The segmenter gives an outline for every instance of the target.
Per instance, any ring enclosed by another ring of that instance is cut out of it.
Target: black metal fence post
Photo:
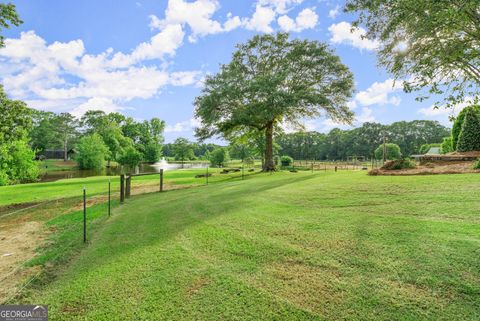
[[[83,241],[85,244],[87,239],[86,232],[86,189],[87,188],[83,187]]]
[[[163,183],[164,173],[164,169],[160,169],[160,192],[163,192]]]
[[[111,212],[111,181],[109,177],[108,186],[108,215],[110,218]]]
[[[244,180],[244,165],[242,162],[242,180]]]

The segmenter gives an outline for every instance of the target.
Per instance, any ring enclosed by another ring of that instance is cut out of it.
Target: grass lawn
[[[62,198],[81,196],[84,185],[89,196],[108,193],[108,180],[111,179],[111,187],[113,192],[118,193],[119,189],[119,176],[97,176],[95,177],[70,179],[59,180],[52,182],[10,185],[12,186],[0,186],[0,207],[12,204],[16,204],[45,201]],[[205,178],[195,178],[195,175],[205,173],[205,169],[194,169],[190,170],[174,170],[165,172],[164,181],[165,185],[205,185]],[[211,168],[208,171],[214,175],[209,178],[209,183],[213,183],[220,182],[232,179],[239,179],[242,173],[220,174],[221,169]],[[132,179],[132,186],[134,186],[159,184],[159,174],[136,177]],[[245,175],[252,174],[245,171]]]
[[[22,299],[22,303],[48,304],[51,320],[287,320],[338,319],[361,320],[469,320],[480,319],[480,178],[476,174],[405,177],[369,177],[364,172],[284,173],[252,175],[245,180],[227,180],[220,184],[132,197],[124,205],[116,207],[112,217],[103,221],[92,237],[89,245],[61,271],[56,279],[45,287],[34,288]]]

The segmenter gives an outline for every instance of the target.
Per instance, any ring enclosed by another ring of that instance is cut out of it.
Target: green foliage
[[[441,142],[444,137],[450,135],[450,130],[436,121],[416,120],[408,122],[403,121],[393,123],[389,125],[384,125],[377,123],[365,123],[360,127],[349,130],[341,130],[337,128],[333,129],[327,134],[316,132],[298,132],[294,133],[277,135],[275,139],[281,149],[282,153],[289,155],[296,159],[323,160],[327,159],[332,160],[339,160],[346,159],[350,156],[356,155],[371,158],[374,154],[375,149],[382,143],[383,135],[386,136],[389,142],[399,145],[401,150],[404,155],[410,155],[418,153],[421,146],[432,142]]]
[[[442,144],[440,143],[437,143],[433,144],[423,144],[420,148],[419,153],[422,154],[426,154],[430,149],[434,147],[438,147],[441,148]]]
[[[103,169],[105,166],[105,161],[108,157],[109,152],[108,148],[103,141],[100,135],[96,134],[93,134],[82,137],[76,147],[77,151],[76,159],[78,163],[80,169]]]
[[[24,22],[19,18],[19,17],[16,11],[16,7],[14,4],[10,3],[4,4],[6,3],[0,3],[0,32],[2,32],[4,28],[9,28],[13,25],[18,26]],[[0,34],[0,47],[4,47],[4,36]]]
[[[284,166],[290,166],[292,165],[294,161],[292,157],[285,155],[283,156],[281,156],[280,161],[281,165]]]
[[[422,91],[419,100],[428,98],[429,94],[444,97],[443,105],[449,107],[462,103],[469,97],[477,97],[480,88],[480,39],[478,27],[480,23],[478,0],[465,0],[459,1],[437,0],[347,0],[346,11],[355,12],[358,19],[353,26],[363,25],[367,28],[366,38],[380,42],[377,52],[379,64],[383,66],[397,79],[412,79],[404,82],[404,90],[408,92],[415,91]],[[437,101],[436,106],[441,107],[441,103]]]
[[[480,169],[480,159],[477,159],[474,164],[473,167],[475,169]]]
[[[0,84],[0,144],[9,141],[23,140],[32,128],[32,116],[33,110],[29,108],[23,101],[13,100],[9,99],[5,93],[2,86]]]
[[[265,148],[262,152],[265,156],[264,171],[274,170],[273,157],[273,131],[282,131],[279,125],[282,121],[299,126],[299,119],[316,117],[320,115],[326,116],[340,122],[349,123],[353,120],[353,114],[346,105],[353,92],[353,75],[349,70],[326,44],[315,41],[294,39],[290,41],[288,34],[280,33],[276,35],[257,35],[244,44],[239,44],[231,62],[226,65],[222,65],[218,74],[211,76],[207,76],[202,94],[195,99],[196,115],[201,121],[201,126],[195,134],[202,139],[218,135],[229,139],[243,135],[249,132],[262,132],[265,136]]]
[[[25,138],[24,140],[19,140],[4,142],[0,147],[0,186],[9,184],[33,182],[38,179],[39,171],[37,164],[34,160],[35,154],[28,144]]]
[[[385,146],[386,159],[389,160],[393,160],[400,159],[402,155],[400,147],[396,144],[390,143],[386,143]],[[384,155],[384,146],[382,143],[375,151],[375,155],[376,159],[383,159]]]
[[[161,145],[158,144],[154,142],[149,142],[145,147],[144,161],[153,163],[159,161],[161,156],[162,156],[162,150]]]
[[[453,144],[453,140],[452,136],[447,136],[449,137],[444,137],[443,141],[441,145],[441,152],[444,154],[446,154],[454,151]]]
[[[475,105],[462,109],[455,119],[454,124],[453,124],[451,133],[452,139],[452,146],[453,150],[457,150],[457,145],[459,136],[464,122],[465,116],[470,107],[471,108],[472,108],[479,117],[480,115],[480,105]]]
[[[223,167],[227,165],[227,164],[230,160],[229,152],[228,152],[227,148],[217,148],[210,153],[210,159],[209,159],[212,166],[217,167]]]
[[[411,169],[416,167],[416,162],[409,158],[405,158],[401,159],[391,160],[385,163],[382,167],[382,169],[391,170]]]
[[[142,154],[136,150],[133,146],[129,146],[123,150],[121,154],[118,158],[118,162],[122,165],[126,165],[130,167],[130,168],[134,168],[139,164],[142,159]]]
[[[460,134],[458,138],[457,151],[461,152],[476,151],[480,151],[480,121],[479,117],[473,108],[468,108],[465,116]]]

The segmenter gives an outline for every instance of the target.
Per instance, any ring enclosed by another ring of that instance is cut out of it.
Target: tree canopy
[[[18,15],[15,5],[11,3],[6,3],[8,4],[1,3],[0,5],[0,47],[4,47],[4,37],[1,33],[3,29],[7,29],[11,27],[12,25],[14,26],[18,26],[23,23],[23,22]]]
[[[422,100],[433,94],[441,94],[444,98],[443,102],[437,102],[437,106],[443,104],[449,107],[469,99],[478,100],[478,91],[480,87],[480,15],[478,0],[370,0],[348,0],[345,8],[347,12],[358,12],[358,17],[353,26],[365,25],[367,29],[366,38],[379,41],[380,47],[377,52],[379,63],[398,79],[405,79],[404,88],[406,92],[428,89],[428,92],[423,91],[417,99]]]
[[[265,156],[264,171],[275,170],[273,159],[273,130],[281,130],[280,124],[288,123],[299,126],[303,118],[325,116],[339,122],[350,123],[353,119],[353,114],[346,104],[353,91],[353,75],[328,46],[317,41],[301,40],[289,40],[288,34],[280,33],[274,35],[257,35],[244,44],[239,44],[229,64],[222,65],[218,74],[206,78],[205,85],[201,95],[195,99],[196,115],[201,121],[201,125],[195,134],[202,139],[218,135],[229,138],[253,131],[265,132]]]

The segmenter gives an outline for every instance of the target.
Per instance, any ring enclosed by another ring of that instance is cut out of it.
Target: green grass
[[[63,171],[65,171],[77,169],[77,164],[75,161],[71,161],[63,162],[63,160],[47,159],[49,160],[38,161],[38,166],[42,172]]]
[[[449,175],[406,177],[369,177],[364,172],[284,173],[252,175],[246,181],[232,180],[208,186],[133,197],[116,209],[113,216],[104,222],[95,233],[90,243],[53,283],[30,294],[21,302],[48,304],[51,320],[288,320],[337,319],[360,320],[480,320],[480,264],[479,201],[480,181],[477,175]]]
[[[82,190],[85,185],[89,196],[108,193],[108,180],[111,179],[111,187],[113,192],[118,193],[120,184],[119,181],[119,176],[97,176],[96,177],[69,179],[60,180],[53,182],[23,184],[0,187],[0,206],[34,202],[39,202],[82,195]],[[195,178],[195,175],[205,173],[205,169],[194,169],[190,170],[174,170],[165,172],[165,184],[178,185],[201,185],[205,184],[205,178]],[[208,170],[215,176],[209,178],[209,183],[214,183],[232,179],[239,179],[242,173],[223,174],[219,174],[220,169],[212,168]],[[139,185],[151,185],[159,182],[159,174],[154,175],[142,176],[133,178],[132,184],[133,188]],[[244,172],[246,175],[251,173]]]

